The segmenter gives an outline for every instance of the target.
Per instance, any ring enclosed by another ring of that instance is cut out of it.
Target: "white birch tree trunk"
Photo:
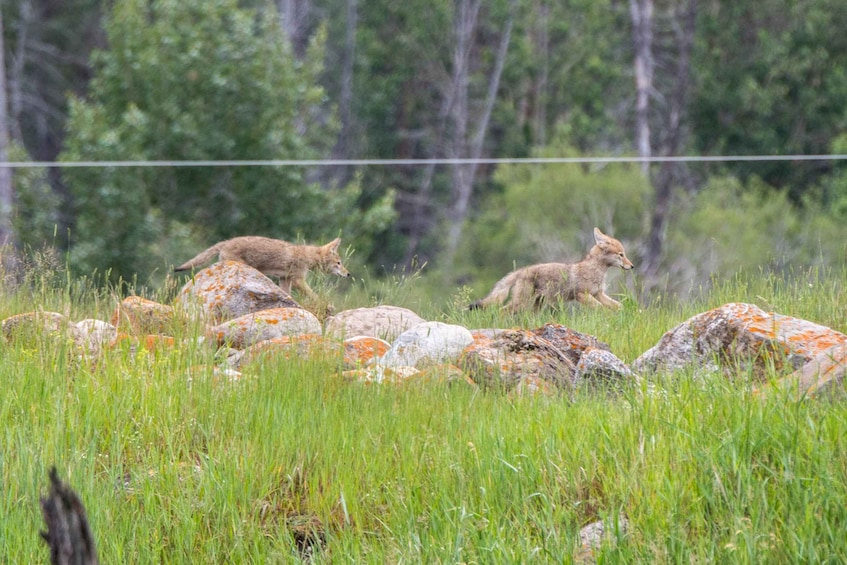
[[[645,159],[651,157],[650,127],[649,116],[650,98],[653,87],[654,63],[652,50],[653,46],[653,0],[630,0],[630,13],[633,26],[633,39],[635,55],[634,62],[634,71],[636,87],[636,125],[635,140],[639,157]],[[646,160],[641,163],[641,169],[645,177],[649,175],[650,163]]]
[[[495,103],[510,42],[514,18],[514,2],[510,2],[510,13],[501,35],[494,66],[488,81],[488,89],[473,137],[468,139],[471,118],[469,108],[469,68],[473,34],[476,30],[480,1],[464,0],[459,3],[456,28],[457,43],[454,53],[454,83],[457,95],[452,114],[454,126],[453,157],[475,160],[481,157],[490,119]],[[466,164],[455,164],[453,170],[453,191],[451,208],[448,212],[447,239],[444,252],[444,262],[448,267],[452,265],[467,215],[473,191],[473,185],[479,164],[473,161]]]
[[[688,106],[689,88],[691,80],[690,61],[696,29],[697,0],[682,0],[670,10],[670,24],[673,40],[673,63],[671,68],[669,86],[664,94],[666,113],[662,120],[663,124],[663,134],[658,152],[664,156],[676,156],[684,148],[685,136],[685,113]],[[676,187],[680,182],[682,165],[664,161],[658,167],[652,180],[654,191],[654,198],[650,219],[650,226],[642,271],[645,276],[645,288],[649,289],[657,282],[661,271],[661,262],[670,208]]]

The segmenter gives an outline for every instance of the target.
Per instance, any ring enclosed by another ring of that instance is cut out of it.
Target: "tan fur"
[[[617,267],[628,270],[633,268],[633,264],[626,256],[624,248],[620,241],[604,234],[595,226],[594,231],[595,244],[583,260],[575,264],[557,263],[549,263],[532,265],[513,271],[497,282],[491,292],[484,298],[472,304],[471,308],[485,307],[498,303],[513,312],[540,307],[544,305],[554,305],[558,300],[569,301],[574,300],[587,305],[621,308],[621,304],[605,294],[605,275],[610,267]]]
[[[286,241],[258,236],[241,236],[217,243],[175,269],[175,271],[184,271],[193,269],[207,263],[217,255],[220,261],[232,260],[247,264],[268,276],[278,277],[280,287],[289,295],[293,287],[313,299],[318,298],[306,281],[306,276],[309,270],[318,270],[344,277],[350,276],[349,271],[343,266],[338,250],[341,240],[338,238],[322,246],[292,244]]]

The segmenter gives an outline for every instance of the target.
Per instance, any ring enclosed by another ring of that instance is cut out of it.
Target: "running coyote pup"
[[[469,305],[473,309],[498,304],[513,312],[534,308],[539,308],[545,304],[554,305],[557,300],[571,301],[575,300],[588,305],[601,305],[613,308],[620,308],[622,304],[605,294],[605,274],[610,267],[619,267],[626,270],[633,269],[633,264],[626,256],[624,248],[620,241],[604,234],[595,226],[594,231],[595,244],[583,260],[575,264],[555,263],[536,264],[518,269],[508,274],[496,283],[492,291],[484,298]]]
[[[292,287],[297,289],[312,299],[317,299],[316,295],[306,282],[306,276],[309,270],[314,269],[344,277],[349,277],[350,273],[343,265],[338,250],[341,240],[337,238],[322,246],[292,244],[286,241],[258,236],[241,236],[217,243],[175,269],[177,272],[193,269],[208,262],[216,255],[220,261],[232,260],[247,264],[268,276],[278,277],[280,288],[290,295]]]

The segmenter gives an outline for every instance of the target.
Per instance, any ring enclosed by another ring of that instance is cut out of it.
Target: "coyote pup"
[[[594,231],[595,244],[583,260],[575,264],[555,263],[536,264],[518,269],[510,273],[496,283],[493,289],[486,297],[471,304],[471,309],[497,304],[503,305],[513,312],[533,308],[538,308],[545,304],[554,305],[558,299],[567,301],[576,300],[583,304],[596,306],[601,305],[613,308],[620,308],[622,304],[605,294],[605,274],[610,267],[619,267],[626,270],[632,269],[634,264],[626,257],[624,248],[620,241],[604,234],[595,226]]]
[[[209,262],[216,254],[221,261],[231,260],[241,262],[251,266],[266,275],[278,277],[280,288],[290,295],[292,287],[296,288],[313,299],[318,298],[306,281],[307,272],[312,268],[343,277],[349,277],[351,273],[343,266],[338,250],[341,240],[337,238],[323,246],[299,245],[280,240],[257,236],[241,236],[220,242],[207,249],[189,261],[174,269],[176,272],[189,270]]]

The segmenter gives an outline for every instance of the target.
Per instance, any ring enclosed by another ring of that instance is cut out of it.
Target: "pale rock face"
[[[843,393],[843,385],[847,371],[847,342],[830,347],[818,354],[806,363],[799,370],[775,383],[774,387],[784,390],[800,398],[806,397],[821,396],[836,392],[840,387]]]
[[[578,386],[589,384],[612,384],[637,378],[626,364],[609,351],[596,348],[589,348],[584,351],[577,364],[575,380]]]
[[[413,311],[400,307],[383,305],[383,306],[357,308],[340,312],[327,320],[325,331],[326,335],[340,337],[369,336],[391,341],[404,332],[426,321]]]
[[[399,335],[387,353],[378,359],[377,364],[385,366],[403,366],[418,367],[434,364],[455,361],[459,356],[465,347],[474,341],[470,331],[461,326],[435,322],[425,322],[415,326]]]
[[[87,347],[89,355],[95,356],[99,355],[102,350],[117,338],[117,328],[113,325],[105,321],[94,319],[86,319],[76,323],[76,326],[79,330]]]

